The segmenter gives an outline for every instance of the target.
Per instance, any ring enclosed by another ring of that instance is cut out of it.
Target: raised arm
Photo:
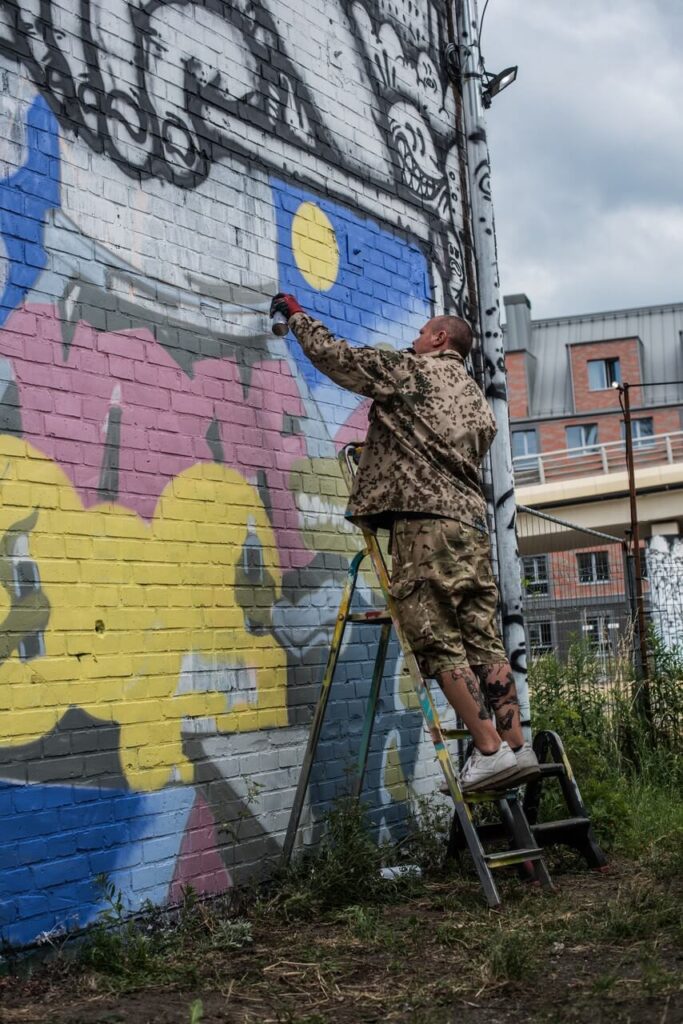
[[[273,301],[270,313],[279,312],[288,317],[288,323],[306,355],[319,370],[341,387],[379,401],[386,400],[399,390],[405,380],[405,356],[399,352],[368,347],[353,347],[345,340],[336,338],[322,323],[303,311],[292,295],[277,295]]]

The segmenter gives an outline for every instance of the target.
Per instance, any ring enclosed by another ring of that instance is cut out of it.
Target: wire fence
[[[647,679],[642,679],[638,637],[632,557],[623,539],[550,516],[528,507],[518,506],[518,535],[521,560],[531,699],[547,705],[549,692],[586,716],[606,715],[614,723],[624,721],[624,713],[642,715],[648,742],[675,750],[683,729],[683,540],[654,536],[645,546],[643,591],[649,656]]]
[[[633,651],[633,603],[625,545],[620,538],[549,516],[521,505],[518,509],[518,525],[528,653],[530,662],[550,653],[565,661],[572,646],[583,645],[607,678],[626,649]]]

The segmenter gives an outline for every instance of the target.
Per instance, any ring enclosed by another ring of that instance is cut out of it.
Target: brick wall
[[[539,451],[546,452],[567,449],[567,427],[583,424],[594,423],[597,427],[597,443],[619,442],[622,438],[622,427],[623,415],[620,409],[618,412],[596,412],[559,419],[540,421],[527,426],[536,426],[539,438]],[[650,418],[653,422],[653,433],[658,434],[681,431],[679,411],[676,407],[657,409],[637,407],[632,410],[632,420]]]
[[[526,417],[529,413],[528,374],[527,364],[528,354],[524,351],[507,352],[505,357],[508,387],[509,409],[511,418]]]
[[[612,598],[623,599],[626,592],[622,546],[614,544],[601,544],[596,546],[583,548],[576,550],[550,553],[548,568],[552,600],[586,605],[586,615],[598,614],[600,603]],[[582,583],[579,579],[577,555],[582,554],[588,555],[598,551],[607,553],[608,577],[607,581]]]
[[[594,360],[619,359],[621,376],[622,381],[631,385],[631,404],[636,405],[642,401],[641,389],[637,386],[641,380],[641,371],[639,353],[640,342],[635,338],[569,345],[570,363],[574,408],[577,413],[599,409],[619,409],[619,395],[616,389],[611,388],[596,390],[589,390],[589,379],[588,362]]]
[[[94,878],[106,873],[130,908],[176,898],[184,884],[213,893],[265,869],[278,857],[348,559],[359,543],[340,518],[346,499],[334,456],[348,423],[363,424],[360,400],[331,386],[306,363],[294,341],[271,336],[265,310],[275,290],[289,290],[354,343],[406,345],[430,313],[463,308],[462,222],[452,97],[439,64],[446,33],[443,4],[337,0],[249,5],[225,3],[60,5],[16,0],[0,10],[0,438],[3,602],[0,677],[0,867],[3,893],[2,940],[16,945],[93,920],[102,902]],[[401,828],[407,791],[433,788],[433,757],[423,755],[421,716],[401,681],[394,649],[372,746],[365,793],[377,833],[387,839]],[[346,643],[337,691],[313,774],[309,814],[317,818],[348,782],[371,672],[374,644],[354,630]]]
[[[642,406],[643,397],[641,387],[640,340],[633,338],[569,345],[573,395],[575,412],[571,416],[522,422],[529,415],[528,406],[527,376],[525,370],[526,352],[510,352],[506,358],[510,390],[510,410],[513,429],[537,429],[538,447],[540,453],[562,451],[568,447],[567,427],[594,423],[597,427],[597,441],[601,444],[620,441],[623,416],[620,406],[618,390],[611,388],[590,391],[588,365],[591,360],[619,358],[621,380],[630,384],[632,419],[652,418],[654,434],[681,431],[681,411],[675,407],[656,409]],[[577,466],[577,475],[594,472],[598,464]],[[609,461],[623,460],[623,454],[620,450],[608,454]],[[566,473],[566,465],[562,462],[562,472]]]

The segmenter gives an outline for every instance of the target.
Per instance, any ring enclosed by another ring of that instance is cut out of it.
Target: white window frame
[[[529,621],[527,624],[530,655],[541,655],[552,653],[554,648],[553,643],[553,639],[552,620],[540,620],[536,621]],[[541,635],[541,631],[544,626],[548,627],[549,638],[547,643],[544,642]],[[532,630],[537,627],[538,629],[538,643],[534,643],[534,639],[532,636]]]
[[[609,554],[607,550],[601,550],[590,552],[577,552],[577,572],[579,585],[587,586],[598,585],[610,582],[610,569]],[[591,580],[581,580],[582,576],[580,558],[590,558],[591,576]],[[597,556],[604,554],[607,573],[606,577],[602,579],[598,578],[598,569]]]
[[[511,446],[514,446],[513,438],[523,436],[525,452],[519,454],[513,455],[514,465],[518,468],[530,468],[538,464],[539,451],[538,448],[538,432],[536,428],[519,428],[511,430]],[[536,450],[533,452],[528,452],[528,445],[529,435],[533,435]]]
[[[581,424],[571,424],[565,427],[567,442],[569,442],[568,431],[577,429],[581,431],[582,442],[579,446],[571,447],[567,443],[567,450],[570,457],[577,457],[597,452],[599,448],[598,433],[598,423],[583,423]],[[594,429],[595,433],[595,441],[591,442],[586,439],[586,429]]]
[[[638,450],[650,448],[656,445],[654,434],[654,422],[653,417],[641,417],[631,420],[632,430],[632,442],[634,450]],[[644,422],[649,423],[651,428],[651,434],[640,435],[640,425]],[[620,425],[622,441],[625,441],[625,423],[623,419]]]
[[[588,385],[588,391],[610,390],[614,384],[621,383],[621,376],[620,361],[619,357],[605,357],[598,359],[592,359],[587,361]],[[598,387],[592,387],[590,379],[590,366],[602,364],[602,377],[603,383]],[[615,365],[617,371],[615,375],[614,370]]]
[[[550,579],[548,569],[548,557],[544,554],[539,555],[529,555],[522,558],[523,577],[525,581],[525,589],[527,594],[532,597],[541,596],[545,597],[549,595],[550,589]],[[543,574],[539,574],[538,569],[539,562],[543,564]],[[526,571],[530,564],[534,567],[531,574]],[[538,589],[539,586],[546,589]]]
[[[618,633],[619,625],[613,621],[613,614],[590,615],[584,614],[584,623],[582,627],[583,636],[598,656],[602,657],[616,655],[618,648],[619,637]],[[596,624],[594,632],[591,624]]]

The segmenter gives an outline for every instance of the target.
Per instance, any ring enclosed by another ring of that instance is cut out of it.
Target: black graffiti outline
[[[92,35],[91,0],[80,0],[80,23],[87,78],[77,84],[59,42],[60,31],[54,28],[51,0],[41,0],[38,24],[48,58],[44,65],[37,60],[30,45],[31,27],[24,17],[18,0],[5,0],[14,27],[12,43],[0,39],[0,54],[23,63],[64,129],[74,132],[97,154],[105,154],[130,178],[141,181],[156,178],[185,189],[194,189],[205,181],[214,165],[226,151],[250,156],[250,151],[235,137],[212,127],[203,110],[205,105],[240,120],[274,132],[300,147],[302,137],[268,113],[267,105],[274,95],[263,90],[250,90],[228,102],[218,91],[219,71],[204,85],[197,74],[199,63],[193,57],[185,61],[183,91],[188,124],[183,123],[176,112],[157,113],[147,85],[151,44],[155,37],[151,19],[169,5],[163,0],[151,0],[139,8],[128,5],[134,36],[135,95],[119,87],[108,91],[100,67],[100,50]],[[279,103],[284,108],[292,81],[297,99],[315,133],[315,151],[332,163],[342,165],[342,153],[315,116],[315,106],[307,89],[283,51],[279,32],[268,12],[259,7],[259,23],[274,41],[270,48],[255,36],[253,22],[238,8],[223,0],[172,0],[175,8],[200,7],[216,15],[241,33],[252,57],[262,67],[269,66],[287,79],[286,89],[281,82],[268,82],[270,89],[280,93]],[[125,126],[135,143],[150,142],[150,148],[143,163],[136,163],[119,150],[115,134],[110,131],[110,119]],[[189,141],[184,171],[168,158],[166,148],[182,154],[169,135],[171,127],[185,133]],[[124,107],[137,114],[137,126],[124,116]]]

